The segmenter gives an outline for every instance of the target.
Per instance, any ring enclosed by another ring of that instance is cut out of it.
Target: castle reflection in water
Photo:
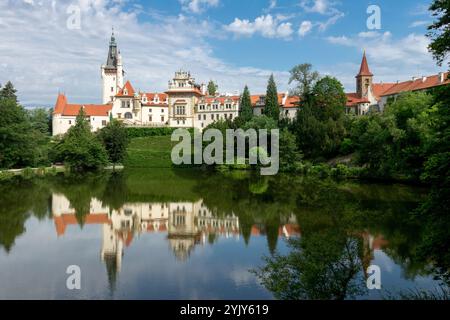
[[[123,253],[125,248],[130,246],[135,236],[145,233],[166,233],[169,245],[178,260],[185,261],[197,245],[203,245],[214,240],[218,237],[240,237],[240,226],[238,217],[232,213],[224,216],[218,216],[204,204],[202,199],[194,202],[129,203],[124,205],[120,209],[115,210],[103,205],[99,200],[92,198],[90,204],[90,212],[83,216],[83,224],[97,224],[102,225],[102,238],[101,259],[109,266],[113,265],[116,270],[120,271]],[[58,236],[63,236],[68,226],[78,224],[75,209],[73,209],[69,200],[63,194],[52,194],[52,212],[56,230]],[[280,237],[300,236],[300,229],[293,215],[286,224],[280,226],[278,232]],[[251,236],[259,236],[264,234],[263,226],[253,225],[251,229]]]

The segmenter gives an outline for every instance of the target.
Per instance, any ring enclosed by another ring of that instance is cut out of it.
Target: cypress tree
[[[241,107],[240,114],[241,119],[246,122],[252,119],[253,115],[253,109],[252,109],[250,93],[248,87],[249,86],[245,86],[243,93],[241,97],[240,106]]]
[[[269,79],[267,89],[265,100],[265,103],[264,114],[269,117],[277,121],[279,120],[279,112],[280,114],[278,99],[277,89],[273,74],[272,74]]]

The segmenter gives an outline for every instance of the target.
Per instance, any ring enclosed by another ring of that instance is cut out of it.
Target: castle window
[[[70,126],[72,123],[72,121],[70,120],[68,120]]]
[[[152,111],[152,108],[149,108],[149,113],[153,112]]]
[[[128,92],[126,88],[124,91],[124,95],[128,95]]]
[[[132,119],[133,118],[132,113],[128,112],[126,113],[125,114],[125,119]]]
[[[161,122],[164,122],[164,116],[161,116]]]
[[[111,92],[115,91],[114,90],[113,86],[112,88],[111,86]]]
[[[176,114],[179,115],[184,115],[185,113],[185,106],[176,106]]]
[[[206,114],[203,115],[203,120],[206,120]]]
[[[127,108],[130,108],[130,101],[127,101]]]
[[[126,107],[125,101],[122,101],[121,103],[121,107],[124,108]]]
[[[233,114],[230,114],[230,115],[229,119],[232,120],[233,118]]]
[[[106,126],[107,125],[107,121],[106,120],[102,120],[102,126]]]
[[[161,109],[161,113],[164,113],[164,109]]]
[[[201,120],[201,115],[198,115],[198,120]]]
[[[211,120],[214,120],[214,114],[211,114]]]
[[[149,121],[152,122],[152,117],[153,116],[149,115]]]
[[[226,104],[226,109],[231,109],[231,104],[227,103],[229,104]]]

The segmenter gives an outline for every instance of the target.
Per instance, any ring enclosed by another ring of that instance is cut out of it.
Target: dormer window
[[[147,98],[145,94],[143,97],[143,103],[147,103],[148,99],[147,101]]]

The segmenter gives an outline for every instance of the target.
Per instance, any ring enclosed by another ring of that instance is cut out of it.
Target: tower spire
[[[357,77],[366,76],[373,76],[373,75],[370,71],[367,60],[366,56],[366,52],[364,48],[364,50],[363,56],[362,60],[359,73],[358,73]]]

